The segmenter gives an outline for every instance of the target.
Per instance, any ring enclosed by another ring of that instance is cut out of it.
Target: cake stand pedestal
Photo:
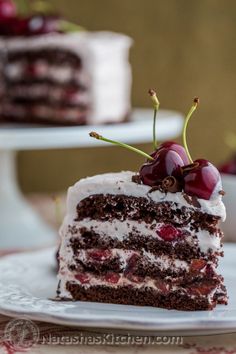
[[[55,244],[56,238],[56,232],[47,225],[44,222],[28,203],[20,191],[17,180],[16,167],[16,157],[17,151],[57,148],[76,148],[81,147],[108,146],[110,145],[90,138],[88,134],[91,131],[96,131],[111,139],[118,140],[131,144],[149,143],[152,138],[152,110],[146,109],[134,109],[130,122],[113,125],[94,126],[54,127],[37,126],[18,124],[20,125],[1,125],[0,128],[0,250],[29,249],[49,246]],[[158,114],[157,130],[159,140],[171,139],[178,136],[181,131],[183,123],[182,115],[174,111],[160,110]]]

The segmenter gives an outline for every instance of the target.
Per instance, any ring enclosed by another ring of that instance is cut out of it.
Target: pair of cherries
[[[139,172],[141,180],[145,185],[156,186],[162,182],[166,177],[171,176],[175,177],[182,187],[185,193],[191,196],[195,196],[202,199],[209,200],[215,192],[219,192],[221,188],[220,181],[220,174],[216,167],[208,161],[204,159],[197,159],[191,165],[184,147],[174,142],[163,142],[150,156],[154,159],[150,162],[143,164]]]
[[[159,102],[155,90],[149,90],[149,94],[153,103],[154,110],[153,129],[153,140],[155,151],[149,155],[142,151],[136,148],[123,143],[106,138],[95,132],[91,132],[90,136],[99,140],[114,144],[138,153],[147,158],[147,162],[142,165],[139,172],[140,178],[143,184],[153,187],[161,185],[166,190],[173,191],[171,192],[183,191],[188,195],[197,197],[201,199],[209,200],[222,191],[221,179],[220,174],[216,167],[208,161],[204,159],[199,159],[192,161],[188,148],[186,138],[186,132],[188,123],[199,102],[199,98],[194,98],[193,103],[185,119],[182,136],[184,147],[174,142],[165,142],[158,146],[157,147],[156,134],[156,115],[159,108]],[[173,184],[176,184],[175,189]],[[168,179],[167,177],[173,177]]]
[[[41,14],[35,15],[28,17],[21,17],[17,15],[17,10],[15,4],[12,0],[0,0],[0,35],[11,36],[31,36],[35,35],[46,34],[54,32],[61,32],[60,27],[60,17],[53,15],[45,15]]]

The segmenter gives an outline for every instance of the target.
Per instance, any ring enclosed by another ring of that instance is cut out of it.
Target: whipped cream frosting
[[[122,195],[147,198],[147,199],[156,203],[161,202],[171,202],[176,203],[179,207],[183,206],[197,210],[210,215],[219,216],[223,222],[226,217],[225,207],[222,201],[222,196],[219,194],[212,199],[209,200],[197,199],[200,205],[200,209],[190,204],[186,201],[182,192],[172,193],[164,193],[158,190],[151,192],[151,187],[143,184],[138,184],[132,181],[132,177],[136,173],[129,171],[122,171],[124,172],[102,174],[82,179],[73,186],[69,188],[67,198],[67,218],[74,220],[76,217],[76,205],[82,200],[94,194],[101,194]]]

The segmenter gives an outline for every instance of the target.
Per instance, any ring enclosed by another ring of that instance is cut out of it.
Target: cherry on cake
[[[138,173],[128,171],[124,172],[104,174],[82,179],[69,189],[67,200],[67,213],[60,231],[61,243],[59,254],[58,299],[159,307],[180,310],[211,310],[218,304],[227,304],[227,294],[223,278],[217,271],[218,262],[223,255],[222,240],[223,234],[220,228],[220,223],[225,220],[225,209],[222,199],[223,192],[219,172],[211,163],[203,159],[192,160],[186,144],[186,129],[190,117],[198,103],[196,99],[186,118],[184,128],[184,147],[174,142],[157,143],[154,130],[154,153],[148,154],[127,145],[107,139],[96,133],[91,133],[92,137],[131,149],[146,157],[147,161],[142,165]],[[154,127],[159,103],[153,90],[151,93],[155,108]]]
[[[14,13],[10,17],[6,13],[6,8],[2,7],[3,19],[1,19],[1,0],[0,3],[0,76],[1,80],[0,89],[0,120],[10,122],[44,123],[66,125],[74,125],[116,123],[126,120],[130,113],[131,71],[129,60],[129,51],[132,41],[127,35],[109,32],[91,32],[83,30],[79,27],[66,21],[60,17],[51,15],[32,15],[28,17],[21,17]],[[14,4],[9,0],[4,0],[4,3]]]

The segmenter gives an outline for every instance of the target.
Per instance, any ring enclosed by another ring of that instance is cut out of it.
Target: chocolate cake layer
[[[182,260],[190,261],[192,259],[197,259],[201,258],[212,261],[217,264],[217,256],[223,256],[223,252],[212,252],[210,249],[207,254],[203,253],[195,244],[191,245],[183,238],[178,240],[178,242],[168,242],[163,240],[155,239],[151,236],[150,237],[144,236],[134,232],[129,234],[125,240],[120,240],[109,236],[103,237],[97,233],[89,229],[81,228],[79,236],[75,236],[78,234],[78,230],[74,226],[70,230],[72,235],[70,242],[72,248],[76,253],[78,249],[83,249],[97,248],[106,249],[119,248],[129,250],[143,250],[151,252],[155,255],[160,255],[164,254],[172,256]],[[196,241],[197,243],[197,236]]]
[[[207,230],[209,233],[214,234],[218,232],[218,224],[221,217],[207,214],[192,208],[180,207],[175,202],[162,202],[156,203],[146,198],[142,198],[123,195],[96,194],[98,195],[92,195],[80,201],[77,206],[77,216],[76,221],[82,220],[85,218],[91,218],[95,220],[108,221],[115,219],[123,221],[127,219],[132,220],[139,220],[147,223],[151,223],[154,221],[171,224],[175,226],[179,226],[183,227],[189,225],[191,229],[197,231],[200,229]]]
[[[24,62],[30,62],[32,63],[39,60],[44,60],[51,64],[55,64],[62,65],[67,64],[72,67],[78,69],[82,67],[82,62],[79,56],[72,52],[57,48],[52,48],[45,49],[39,48],[38,50],[34,49],[29,51],[26,50],[22,51],[19,50],[15,51],[8,51],[8,62],[12,63],[21,61]]]
[[[167,293],[159,293],[159,292],[149,288],[140,289],[127,286],[114,288],[103,286],[93,286],[86,288],[73,282],[67,282],[66,289],[71,293],[73,300],[88,301],[129,305],[150,306],[187,311],[206,310],[210,310],[214,308],[217,303],[226,303],[225,295],[225,291],[224,287],[217,295],[216,293],[213,300],[211,303],[206,296],[196,295],[192,297],[191,288],[189,294],[183,294],[182,291],[175,291]]]
[[[28,112],[26,114],[22,115],[16,115],[13,110],[13,112],[9,111],[1,114],[0,119],[0,121],[4,122],[27,123],[47,124],[48,125],[72,126],[76,124],[81,125],[85,125],[87,122],[87,116],[86,112],[78,112],[78,115],[76,119],[72,119],[65,114],[60,118],[57,114],[53,117],[48,117],[48,118]]]
[[[68,108],[75,108],[79,110],[77,111],[85,111],[89,109],[89,104],[79,103],[73,102],[73,101],[66,98],[57,100],[50,97],[50,95],[46,95],[48,96],[38,98],[36,97],[31,97],[27,96],[23,97],[11,97],[10,101],[12,105],[15,104],[20,106],[21,104],[24,108],[29,109],[34,109],[34,107],[38,105],[47,106],[51,108],[59,109]]]

